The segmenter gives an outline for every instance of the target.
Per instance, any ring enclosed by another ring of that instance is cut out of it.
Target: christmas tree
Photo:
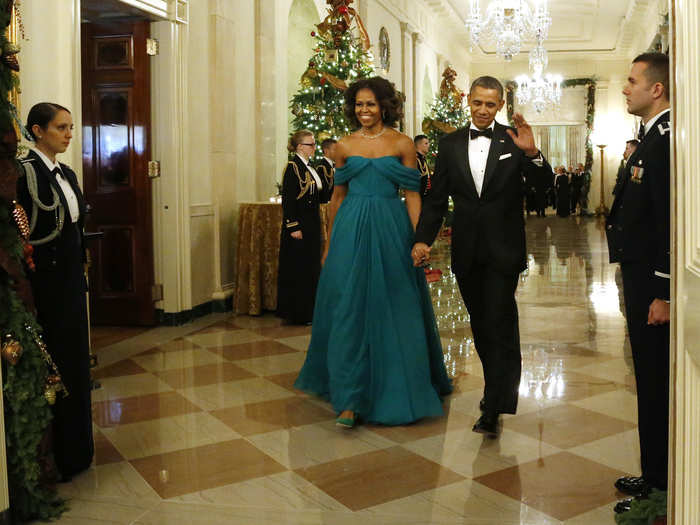
[[[433,167],[437,154],[438,144],[441,137],[458,129],[465,126],[470,118],[469,108],[464,106],[465,93],[461,92],[454,84],[457,74],[455,70],[448,66],[444,72],[439,94],[431,106],[428,115],[423,121],[422,128],[430,143],[430,150],[427,156],[428,161]]]
[[[310,33],[317,41],[307,69],[301,78],[301,87],[292,99],[290,107],[294,117],[292,124],[294,130],[307,129],[315,133],[319,153],[321,142],[328,138],[338,139],[352,131],[343,112],[344,92],[349,84],[360,78],[367,78],[374,74],[371,55],[369,51],[370,44],[368,35],[359,16],[351,6],[354,0],[326,0],[329,5],[328,16]],[[356,29],[359,36],[353,34]]]
[[[13,517],[23,521],[36,518],[47,519],[59,517],[65,507],[49,480],[51,459],[48,449],[47,430],[52,417],[49,405],[62,381],[55,367],[47,368],[52,362],[39,333],[40,329],[33,314],[34,308],[31,290],[24,269],[31,271],[33,267],[31,246],[27,242],[29,227],[24,211],[15,201],[16,182],[19,174],[16,157],[17,141],[15,126],[16,109],[9,99],[10,92],[19,84],[17,54],[20,47],[8,40],[6,29],[10,23],[13,10],[13,0],[0,0],[0,341],[2,369],[7,475],[9,483],[10,507]]]

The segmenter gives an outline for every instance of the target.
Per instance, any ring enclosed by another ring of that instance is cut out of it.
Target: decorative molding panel
[[[215,215],[214,206],[210,204],[194,204],[190,206],[190,217],[194,217],[213,216]]]

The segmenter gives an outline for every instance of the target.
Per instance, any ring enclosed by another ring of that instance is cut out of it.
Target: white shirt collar
[[[485,129],[489,129],[494,130],[495,128],[495,122],[496,124],[495,118],[490,125]],[[474,122],[470,122],[470,129],[479,130],[473,123]]]
[[[333,168],[334,166],[334,161],[331,159],[325,156],[323,157]]]
[[[305,158],[298,153],[295,153],[296,156],[301,159],[304,164],[308,167],[309,165],[309,161],[305,159],[303,159]]]
[[[670,108],[660,112],[649,120],[649,121],[644,124],[644,126],[645,134],[649,133],[651,129],[653,126],[661,116],[669,112],[670,112]]]
[[[32,152],[33,150],[45,164],[49,170],[50,171],[52,171],[57,168],[62,171],[60,168],[59,164],[57,162],[53,162],[42,152],[37,148],[32,148]]]

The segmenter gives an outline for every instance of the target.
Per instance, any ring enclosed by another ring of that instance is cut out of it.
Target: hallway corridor
[[[613,504],[622,497],[613,487],[614,479],[624,474],[639,474],[634,377],[618,292],[617,266],[609,265],[603,224],[592,218],[527,218],[529,265],[518,287],[523,368],[518,415],[503,417],[503,435],[496,441],[471,432],[482,393],[481,366],[472,342],[467,315],[449,268],[449,245],[439,240],[434,267],[442,269],[442,279],[430,285],[448,369],[457,386],[444,405],[448,416],[403,427],[361,426],[351,431],[337,429],[330,406],[291,388],[310,338],[310,327],[284,326],[272,314],[249,318],[216,313],[181,327],[160,327],[98,349],[101,366],[94,372],[102,387],[93,392],[96,462],[90,470],[58,488],[71,507],[59,523],[294,525],[416,525],[441,524],[538,525],[613,525]]]

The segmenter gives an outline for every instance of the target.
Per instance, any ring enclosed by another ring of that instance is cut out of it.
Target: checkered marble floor
[[[99,350],[101,365],[94,374],[102,385],[93,395],[96,458],[93,468],[58,488],[70,501],[70,509],[59,523],[295,525],[424,525],[428,524],[567,525],[614,524],[612,506],[619,497],[612,484],[619,475],[639,473],[634,380],[618,295],[616,267],[608,265],[603,226],[593,219],[528,218],[529,270],[523,274],[518,291],[523,361],[519,414],[503,417],[503,434],[493,441],[472,432],[483,387],[481,367],[473,345],[467,314],[449,270],[449,245],[443,240],[437,245],[435,266],[444,272],[441,280],[430,285],[447,363],[457,391],[446,400],[446,416],[400,427],[361,426],[351,431],[337,429],[330,406],[291,388],[310,340],[310,327],[284,326],[273,316],[250,317],[216,314],[182,327],[156,329]]]

